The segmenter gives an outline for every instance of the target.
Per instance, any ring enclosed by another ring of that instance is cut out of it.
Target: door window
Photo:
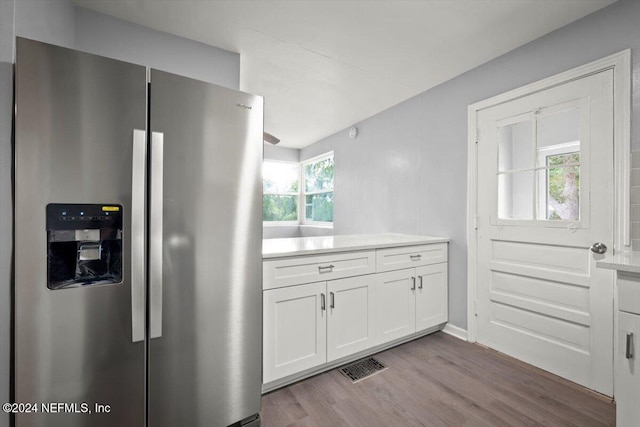
[[[569,221],[576,222],[581,220],[580,193],[586,191],[585,184],[580,181],[581,160],[580,109],[579,101],[567,104],[538,110],[497,123],[498,153],[497,178],[497,217],[502,220],[557,221]]]

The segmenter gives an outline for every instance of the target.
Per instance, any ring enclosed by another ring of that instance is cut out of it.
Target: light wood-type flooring
[[[615,426],[615,405],[607,398],[561,378],[482,346],[469,343],[439,332],[377,354],[375,357],[390,368],[354,385],[335,369],[264,395],[261,415],[263,427],[307,426],[492,426]]]

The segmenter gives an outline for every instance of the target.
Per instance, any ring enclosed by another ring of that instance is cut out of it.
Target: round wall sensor
[[[351,139],[355,139],[357,137],[358,133],[358,128],[356,127],[351,127],[349,131],[349,136]]]

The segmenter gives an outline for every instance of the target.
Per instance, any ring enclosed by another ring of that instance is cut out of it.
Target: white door
[[[373,346],[373,303],[372,298],[374,275],[366,275],[336,280],[327,282],[328,303],[327,330],[327,361],[332,361],[357,352]]]
[[[448,318],[448,280],[447,263],[440,263],[416,268],[416,274],[418,282],[416,293],[416,332],[447,322]]]
[[[479,111],[477,117],[478,123],[477,338],[478,342],[607,395],[613,393],[613,272],[595,267],[595,261],[604,257],[589,250],[593,243],[602,242],[612,251],[614,231],[613,224],[614,201],[613,180],[613,70],[608,70]]]
[[[375,274],[374,306],[375,317],[376,345],[388,342],[415,332],[415,299],[416,277],[414,268],[406,269]]]
[[[264,312],[263,337],[263,382],[268,383],[277,379],[326,363],[326,282],[315,283],[269,290],[263,292],[263,308]]]

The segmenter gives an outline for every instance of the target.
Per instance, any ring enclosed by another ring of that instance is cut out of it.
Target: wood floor
[[[309,426],[361,426],[365,427],[428,426],[615,426],[615,406],[611,400],[558,377],[489,349],[439,332],[375,355],[390,368],[354,385],[335,369],[278,390],[263,396],[262,427]]]

